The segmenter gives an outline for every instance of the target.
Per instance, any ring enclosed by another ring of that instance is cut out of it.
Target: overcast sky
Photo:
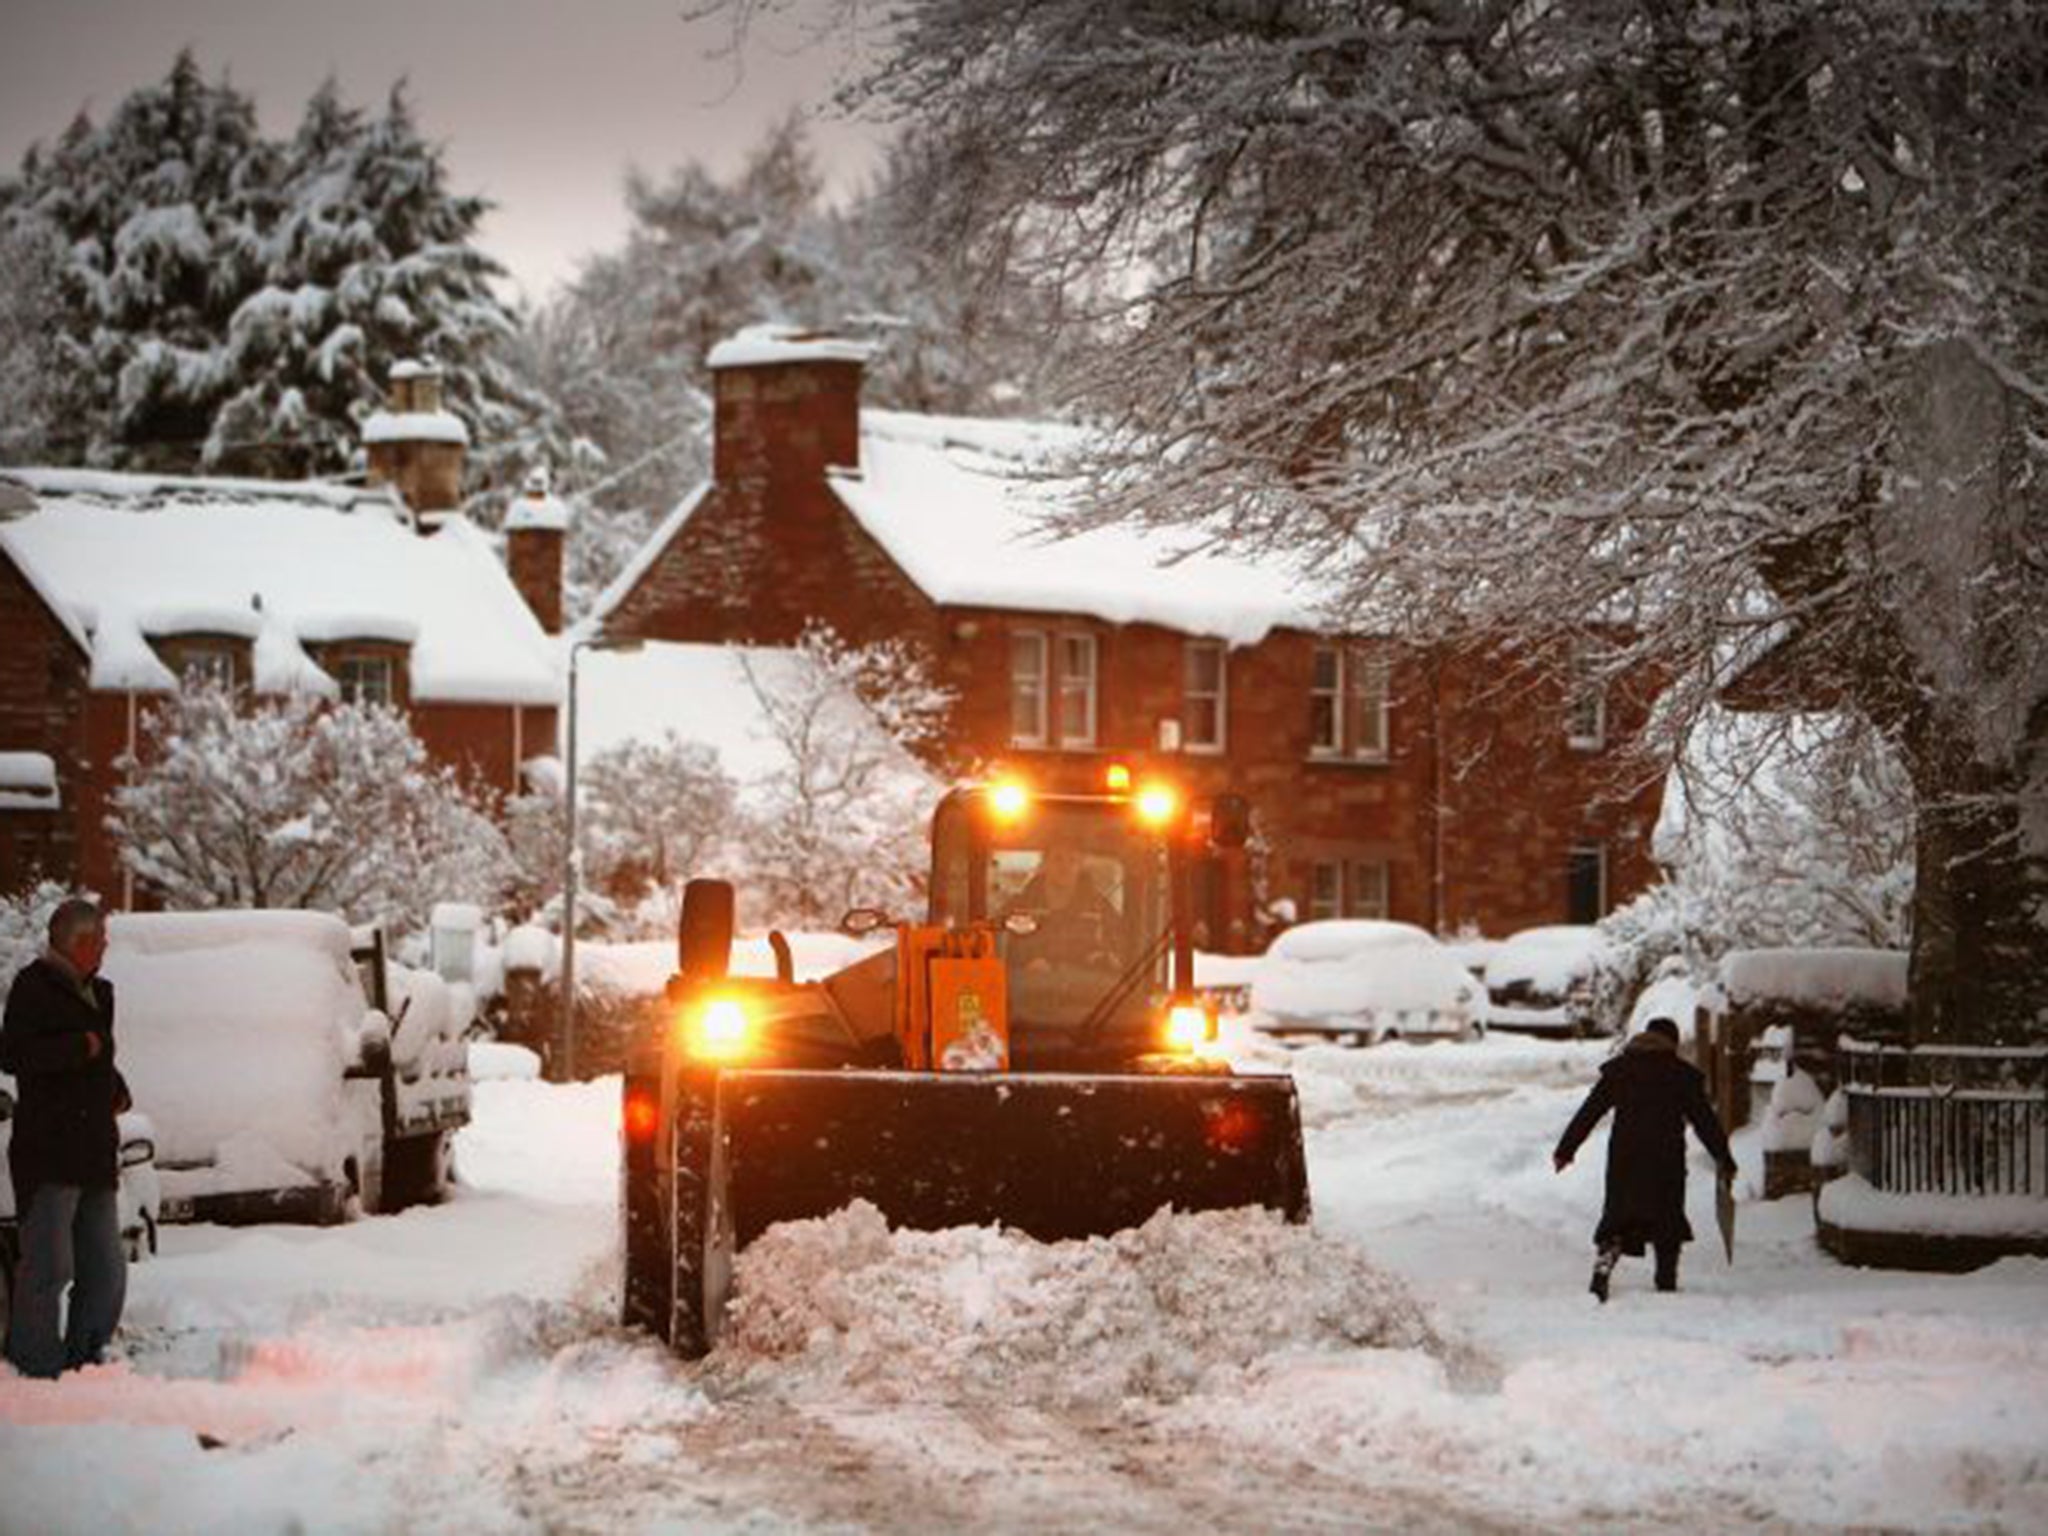
[[[192,45],[210,77],[223,70],[256,100],[265,131],[288,134],[312,89],[331,71],[356,103],[377,104],[396,78],[408,76],[423,131],[444,144],[456,189],[486,194],[500,205],[483,228],[482,245],[509,268],[520,290],[536,300],[573,271],[578,256],[615,245],[626,227],[620,180],[628,162],[659,171],[695,158],[724,173],[739,163],[767,126],[793,107],[817,108],[816,143],[835,192],[855,187],[878,161],[879,132],[830,116],[829,97],[849,58],[843,37],[816,38],[799,22],[788,19],[751,38],[743,68],[710,56],[727,38],[720,23],[686,24],[674,0],[0,0],[0,162],[11,168],[32,141],[56,137],[81,105],[101,116],[132,88],[166,73],[179,47]]]

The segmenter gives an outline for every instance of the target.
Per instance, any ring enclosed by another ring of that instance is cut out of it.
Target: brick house
[[[520,500],[507,524],[505,555],[455,508],[467,436],[459,419],[441,408],[435,372],[406,364],[393,372],[391,407],[364,422],[370,485],[114,474],[71,470],[0,469],[0,892],[22,888],[40,875],[78,883],[125,907],[135,902],[104,826],[122,757],[138,744],[149,705],[189,677],[231,680],[262,694],[297,691],[398,705],[435,760],[453,765],[484,791],[517,790],[526,761],[555,752],[560,663],[548,631],[560,627],[563,520],[559,504],[539,491]]]
[[[1512,669],[1320,628],[1308,588],[1282,570],[1177,547],[1166,537],[1110,527],[1049,544],[1032,532],[1057,489],[1044,478],[1074,436],[1060,427],[920,416],[861,408],[862,346],[839,338],[756,330],[714,349],[714,477],[674,511],[600,601],[594,619],[619,635],[688,642],[786,644],[815,620],[858,642],[895,636],[920,642],[957,698],[951,754],[958,764],[1010,762],[1025,771],[1087,773],[1112,757],[1165,762],[1195,790],[1241,792],[1254,806],[1255,845],[1204,870],[1201,901],[1210,944],[1236,950],[1259,944],[1272,914],[1386,916],[1447,933],[1471,927],[1495,935],[1538,924],[1593,920],[1649,883],[1661,784],[1613,792],[1615,751],[1647,714],[1648,693],[1508,682]]]

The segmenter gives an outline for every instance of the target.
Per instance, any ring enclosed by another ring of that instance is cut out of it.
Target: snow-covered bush
[[[667,891],[685,876],[709,867],[716,852],[733,834],[737,789],[713,748],[681,740],[672,730],[658,741],[623,740],[583,765],[579,780],[579,835],[587,880],[625,902]]]
[[[1600,926],[1608,945],[1596,987],[1606,1004],[1623,1007],[1665,962],[1675,958],[1704,986],[1722,955],[1737,949],[1858,947],[1903,948],[1908,942],[1913,884],[1913,810],[1911,793],[1895,760],[1872,734],[1835,719],[1812,717],[1789,733],[1740,717],[1714,715],[1703,723],[1670,783],[1656,851],[1667,872],[1664,880],[1604,919]]]
[[[746,675],[786,762],[752,788],[745,852],[747,921],[804,929],[830,928],[853,906],[873,906],[901,915],[921,909],[929,859],[928,822],[942,787],[915,754],[937,743],[951,696],[932,679],[921,652],[906,643],[891,641],[850,647],[824,628],[812,627],[797,643],[797,668],[768,678],[748,660]]]
[[[76,893],[57,882],[40,879],[33,887],[12,895],[0,895],[0,990],[4,988],[18,971],[38,955],[46,945],[48,919],[57,906]]]
[[[146,717],[143,749],[120,763],[129,781],[115,792],[109,825],[124,863],[174,908],[315,908],[339,912],[352,921],[418,927],[437,900],[464,900],[494,906],[509,872],[503,835],[450,769],[434,766],[403,715],[385,707],[331,703],[305,695],[255,699],[218,686],[197,686],[173,695]]]

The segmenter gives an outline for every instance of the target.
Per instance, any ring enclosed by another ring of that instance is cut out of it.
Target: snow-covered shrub
[[[174,908],[317,908],[405,929],[421,926],[434,902],[454,899],[495,906],[509,870],[504,838],[482,807],[447,768],[434,766],[402,713],[380,706],[334,704],[305,695],[255,699],[218,686],[197,686],[173,695],[146,717],[143,749],[120,764],[130,781],[115,792],[109,825],[124,863]]]
[[[57,882],[41,879],[31,888],[12,895],[0,895],[0,988],[4,988],[18,971],[42,952],[47,942],[47,926],[50,915],[60,903],[76,893]]]
[[[928,822],[942,787],[916,754],[937,744],[951,696],[932,680],[921,651],[900,641],[848,646],[826,629],[812,626],[795,647],[798,666],[771,679],[746,660],[747,678],[786,763],[752,788],[745,852],[747,922],[803,929],[831,928],[851,907],[874,906],[898,915],[920,910],[929,865]]]
[[[715,854],[735,831],[736,786],[723,768],[715,749],[682,740],[672,731],[656,742],[622,740],[584,765],[579,776],[579,834],[586,880],[628,904],[669,891],[684,877],[712,866]]]
[[[1847,1091],[1838,1087],[1822,1108],[1817,1126],[1809,1146],[1810,1160],[1815,1170],[1839,1170],[1847,1167],[1849,1152],[1849,1111]]]
[[[1802,1069],[1794,1068],[1773,1085],[1762,1125],[1763,1149],[1767,1152],[1805,1152],[1812,1146],[1817,1131],[1821,1130],[1824,1099],[1814,1078]]]
[[[1717,715],[1704,722],[1671,780],[1656,849],[1667,877],[1601,921],[1608,948],[1596,987],[1604,999],[1622,1006],[1673,957],[1703,986],[1724,954],[1736,949],[1849,947],[1902,948],[1907,943],[1913,882],[1912,797],[1896,761],[1871,734],[1835,718],[1812,717],[1795,729],[1772,731],[1743,717]]]

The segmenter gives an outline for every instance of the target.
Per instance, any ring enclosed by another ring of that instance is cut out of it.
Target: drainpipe
[[[1445,815],[1446,775],[1444,761],[1442,686],[1441,656],[1432,654],[1430,668],[1432,719],[1432,760],[1433,792],[1431,826],[1431,839],[1433,931],[1439,935],[1444,934],[1446,919]]]
[[[123,760],[129,765],[124,769],[124,787],[131,787],[138,733],[138,705],[136,692],[132,688],[126,692],[126,749]],[[134,882],[132,870],[124,858],[121,862],[121,907],[124,912],[132,912],[134,908]]]

